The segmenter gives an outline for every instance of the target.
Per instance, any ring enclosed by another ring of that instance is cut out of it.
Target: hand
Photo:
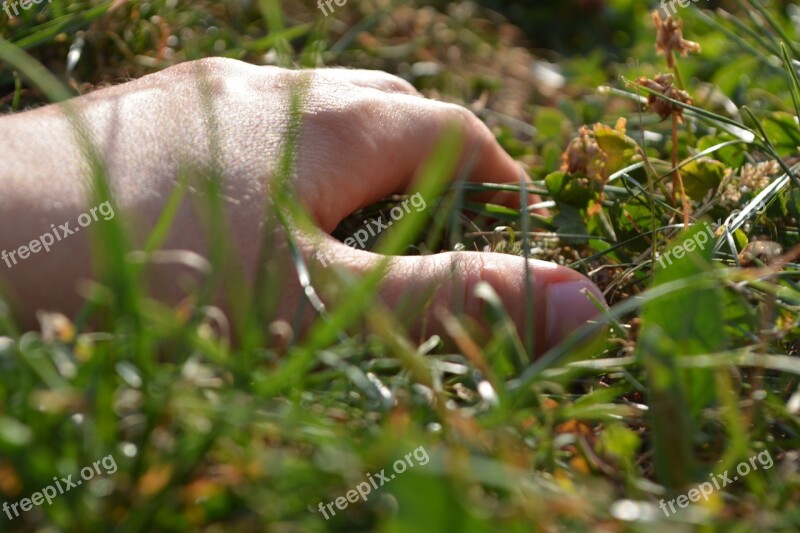
[[[321,230],[317,236],[298,231],[296,236],[307,264],[319,275],[319,258],[360,275],[377,266],[381,257],[340,243],[328,235],[347,215],[393,194],[406,192],[447,124],[457,123],[466,137],[464,160],[475,155],[469,176],[470,181],[518,184],[521,170],[496,142],[488,128],[464,108],[423,98],[409,83],[385,73],[347,70],[291,71],[222,59],[208,59],[185,63],[129,83],[96,92],[70,101],[89,128],[104,158],[117,205],[139,244],[153,227],[183,168],[217,169],[222,179],[228,224],[240,261],[252,282],[256,274],[265,223],[275,212],[267,200],[270,179],[277,169],[289,125],[291,93],[306,80],[309,86],[303,102],[303,120],[291,188]],[[425,321],[421,316],[413,329],[426,322],[426,333],[442,332],[434,310],[441,305],[452,309],[455,301],[463,302],[466,314],[479,321],[480,303],[471,290],[481,279],[494,286],[519,329],[534,326],[538,353],[554,345],[566,334],[598,313],[582,291],[586,288],[602,300],[600,291],[583,276],[566,268],[539,261],[529,261],[534,283],[535,324],[524,324],[525,261],[520,257],[489,253],[461,252],[390,259],[379,295],[390,308],[409,295],[425,295],[430,287],[437,287]],[[65,220],[73,220],[89,209],[83,156],[69,121],[58,105],[0,118],[0,136],[8,161],[0,170],[0,226],[15,229],[0,234],[0,250],[13,250]],[[86,231],[54,244],[50,252],[34,254],[10,268],[0,261],[0,275],[8,281],[24,321],[30,322],[37,309],[54,309],[72,314],[82,305],[76,284],[92,274]],[[205,190],[202,183],[190,182],[192,193],[181,207],[163,248],[208,253],[208,239],[195,209]],[[291,320],[303,294],[292,265],[285,237],[279,230],[270,236],[275,247],[270,254],[284,266],[286,285],[279,298],[281,314]],[[154,294],[172,303],[186,295],[177,283],[186,269],[174,265],[153,271]],[[518,197],[506,193],[493,201],[515,206]]]

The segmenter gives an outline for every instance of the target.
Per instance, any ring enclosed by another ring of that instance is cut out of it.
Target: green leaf
[[[536,112],[535,120],[533,125],[537,128],[539,138],[560,142],[563,141],[565,131],[570,131],[572,126],[568,118],[558,109],[551,107],[540,107]]]
[[[465,201],[461,204],[464,209],[475,213],[484,216],[502,221],[515,222],[519,220],[519,211],[500,205],[488,203],[482,203]]]
[[[598,144],[608,157],[606,169],[609,174],[616,172],[629,164],[637,153],[637,146],[635,141],[622,132],[599,123],[595,128],[595,137]]]
[[[625,204],[612,207],[609,211],[614,225],[614,229],[620,239],[624,240],[632,238],[641,234],[652,230],[652,218],[651,211],[649,207],[638,202],[629,202]],[[632,243],[636,249],[643,249],[647,247],[647,241],[643,239],[638,242]]]
[[[784,112],[772,112],[764,117],[761,122],[767,137],[776,149],[781,149],[789,151],[795,151],[800,144],[800,128],[798,128],[797,120],[795,116]]]
[[[741,145],[729,145],[714,152],[714,157],[728,166],[734,168],[739,168],[745,161],[745,151]],[[697,148],[702,151],[707,150],[722,143],[734,140],[732,135],[722,134],[720,135],[711,135],[705,136],[699,139],[697,144]]]
[[[725,173],[726,167],[722,162],[707,158],[701,158],[684,166],[681,171],[686,192],[691,199],[698,201],[702,200],[710,190],[715,190],[720,184]]]
[[[788,212],[795,218],[800,218],[800,189],[792,189],[786,196],[786,204]]]
[[[559,168],[561,163],[562,151],[560,145],[553,142],[549,142],[544,144],[541,150],[541,155],[544,171],[546,171]]]
[[[705,369],[681,369],[679,363],[680,358],[720,351],[726,343],[724,316],[724,295],[720,286],[712,285],[708,288],[674,291],[657,303],[649,302],[644,305],[642,316],[642,332],[636,353],[647,369],[651,395],[651,415],[653,420],[657,473],[663,482],[673,487],[686,483],[691,467],[691,442],[685,436],[694,434],[691,416],[697,416],[716,399],[714,373]],[[709,225],[703,224],[682,232],[655,262],[654,287],[712,272],[711,260],[715,238]]]
[[[563,171],[557,171],[548,175],[545,179],[545,184],[549,193],[560,203],[562,203],[579,208],[585,208],[588,204],[590,200],[596,197],[596,193],[593,189],[590,181],[583,173],[573,174],[568,174]]]
[[[609,423],[602,434],[600,442],[603,449],[609,454],[615,457],[622,463],[627,466],[632,466],[635,462],[635,456],[641,444],[639,436],[632,430],[618,423]]]
[[[676,342],[683,355],[713,352],[719,350],[724,343],[722,312],[723,308],[722,290],[718,288],[713,290],[690,290],[677,292],[657,305],[645,306],[642,318],[644,327],[650,324],[656,324]],[[679,234],[668,249],[662,253],[656,262],[654,287],[712,270],[711,260],[714,240],[713,232],[708,224],[703,224],[698,227],[694,227]]]
[[[653,443],[656,474],[661,483],[671,488],[683,487],[689,483],[694,466],[690,436],[694,434],[692,419],[689,413],[689,403],[685,386],[676,356],[678,352],[677,346],[660,326],[651,322],[642,330],[637,347],[637,355],[643,362],[648,374],[649,412],[652,429],[651,439]],[[658,302],[659,307],[665,306],[667,303],[665,298]]]
[[[560,212],[554,217],[553,222],[557,229],[557,233],[570,235],[561,237],[564,242],[575,246],[587,244],[588,238],[575,237],[575,235],[587,235],[588,230],[585,222],[579,210],[572,206],[564,205],[560,207]]]

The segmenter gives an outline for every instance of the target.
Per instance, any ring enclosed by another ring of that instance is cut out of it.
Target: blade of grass
[[[49,42],[61,33],[67,33],[80,28],[84,28],[108,12],[115,2],[108,2],[108,3],[69,15],[61,16],[38,25],[34,27],[30,33],[23,33],[21,37],[15,38],[12,42],[21,49],[29,49],[46,42]]]
[[[263,17],[267,31],[270,35],[274,35],[274,48],[277,53],[278,61],[278,65],[287,68],[292,67],[293,57],[293,51],[290,43],[284,32],[285,31],[283,10],[281,4],[278,0],[259,0],[258,5]]]
[[[794,42],[794,41],[766,8],[757,0],[746,0],[749,5],[756,9],[773,29],[785,42],[791,50],[796,59],[800,60],[800,50]]]
[[[725,19],[735,25],[737,29],[745,33],[761,45],[765,49],[776,56],[779,54],[777,46],[774,40],[768,41],[757,31],[752,28],[737,17],[721,8],[716,11]]]
[[[781,56],[783,61],[784,67],[788,74],[790,88],[793,104],[795,109],[796,117],[800,118],[800,81],[796,70],[793,65],[786,46],[782,41],[781,46]]]
[[[451,177],[456,173],[464,143],[464,135],[459,127],[452,125],[446,128],[434,150],[433,154],[419,174],[411,188],[425,200],[427,205],[443,194]],[[393,225],[394,231],[383,235],[375,248],[376,253],[387,255],[399,255],[410,245],[429,219],[428,208],[419,212],[415,211],[408,214],[397,224]]]

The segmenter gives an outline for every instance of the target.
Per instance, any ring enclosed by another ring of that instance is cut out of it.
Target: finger
[[[350,69],[321,69],[315,71],[315,75],[323,79],[338,83],[346,82],[360,87],[376,89],[388,93],[396,93],[422,97],[421,93],[409,82],[401,78],[382,71]]]
[[[521,179],[528,180],[520,167],[499,145],[488,128],[473,114],[462,107],[401,94],[342,96],[339,100],[326,99],[325,105],[308,115],[300,146],[314,147],[314,153],[298,161],[298,173],[311,177],[306,185],[311,190],[301,191],[302,197],[307,198],[313,213],[326,231],[332,231],[341,220],[355,211],[394,194],[409,191],[419,170],[432,154],[433,148],[448,125],[455,124],[464,134],[464,150],[459,156],[460,165],[468,181],[518,185]],[[519,204],[519,193],[489,194],[491,201],[514,207]],[[457,171],[450,179],[460,176]]]
[[[475,286],[481,281],[493,286],[523,339],[527,330],[533,328],[536,353],[540,355],[559,343],[573,331],[598,315],[598,310],[584,291],[590,292],[601,302],[605,301],[601,291],[587,278],[568,268],[541,261],[528,261],[528,268],[532,289],[533,317],[526,317],[526,281],[525,262],[521,257],[493,253],[459,252],[413,257],[394,257],[389,259],[388,269],[380,287],[380,298],[386,306],[393,310],[404,309],[403,315],[413,317],[408,329],[420,341],[432,334],[447,336],[442,324],[437,320],[437,309],[463,309],[464,315],[478,322],[483,322],[481,301],[474,295]],[[377,267],[382,258],[374,254],[354,249],[327,237],[309,257],[318,274],[323,269],[340,267],[359,276]],[[417,309],[418,313],[405,313],[405,309]]]

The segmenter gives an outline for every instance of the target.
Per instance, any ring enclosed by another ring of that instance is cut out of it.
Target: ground
[[[584,345],[574,338],[534,362],[504,321],[501,301],[486,300],[494,315],[494,338],[473,349],[465,333],[454,350],[433,339],[416,350],[378,327],[364,338],[327,330],[309,341],[287,345],[285,323],[243,332],[244,342],[230,344],[196,309],[156,307],[139,279],[124,268],[107,274],[141,296],[137,301],[67,317],[44,313],[38,331],[20,331],[0,298],[0,499],[10,505],[51,489],[58,479],[87,480],[28,512],[0,514],[0,530],[243,531],[453,531],[798,530],[800,417],[797,258],[800,182],[797,177],[800,91],[798,80],[800,13],[791,2],[690,2],[673,4],[683,27],[651,14],[657,6],[631,0],[536,2],[402,2],[349,0],[326,17],[313,2],[97,2],[52,0],[0,19],[0,111],[12,112],[47,103],[47,88],[30,81],[25,68],[8,69],[10,42],[61,79],[72,94],[81,94],[193,59],[217,55],[290,67],[342,66],[385,70],[405,78],[429,97],[465,104],[487,122],[509,153],[524,163],[550,214],[529,216],[488,204],[464,202],[449,189],[452,209],[440,209],[431,226],[449,230],[419,234],[407,253],[478,249],[549,259],[577,269],[601,285],[612,308],[603,320],[611,327]],[[370,291],[352,292],[356,307],[331,311],[352,323],[372,311]],[[401,199],[391,199],[347,219],[335,234],[344,237],[360,222]],[[105,316],[102,332],[86,330],[91,312]]]

